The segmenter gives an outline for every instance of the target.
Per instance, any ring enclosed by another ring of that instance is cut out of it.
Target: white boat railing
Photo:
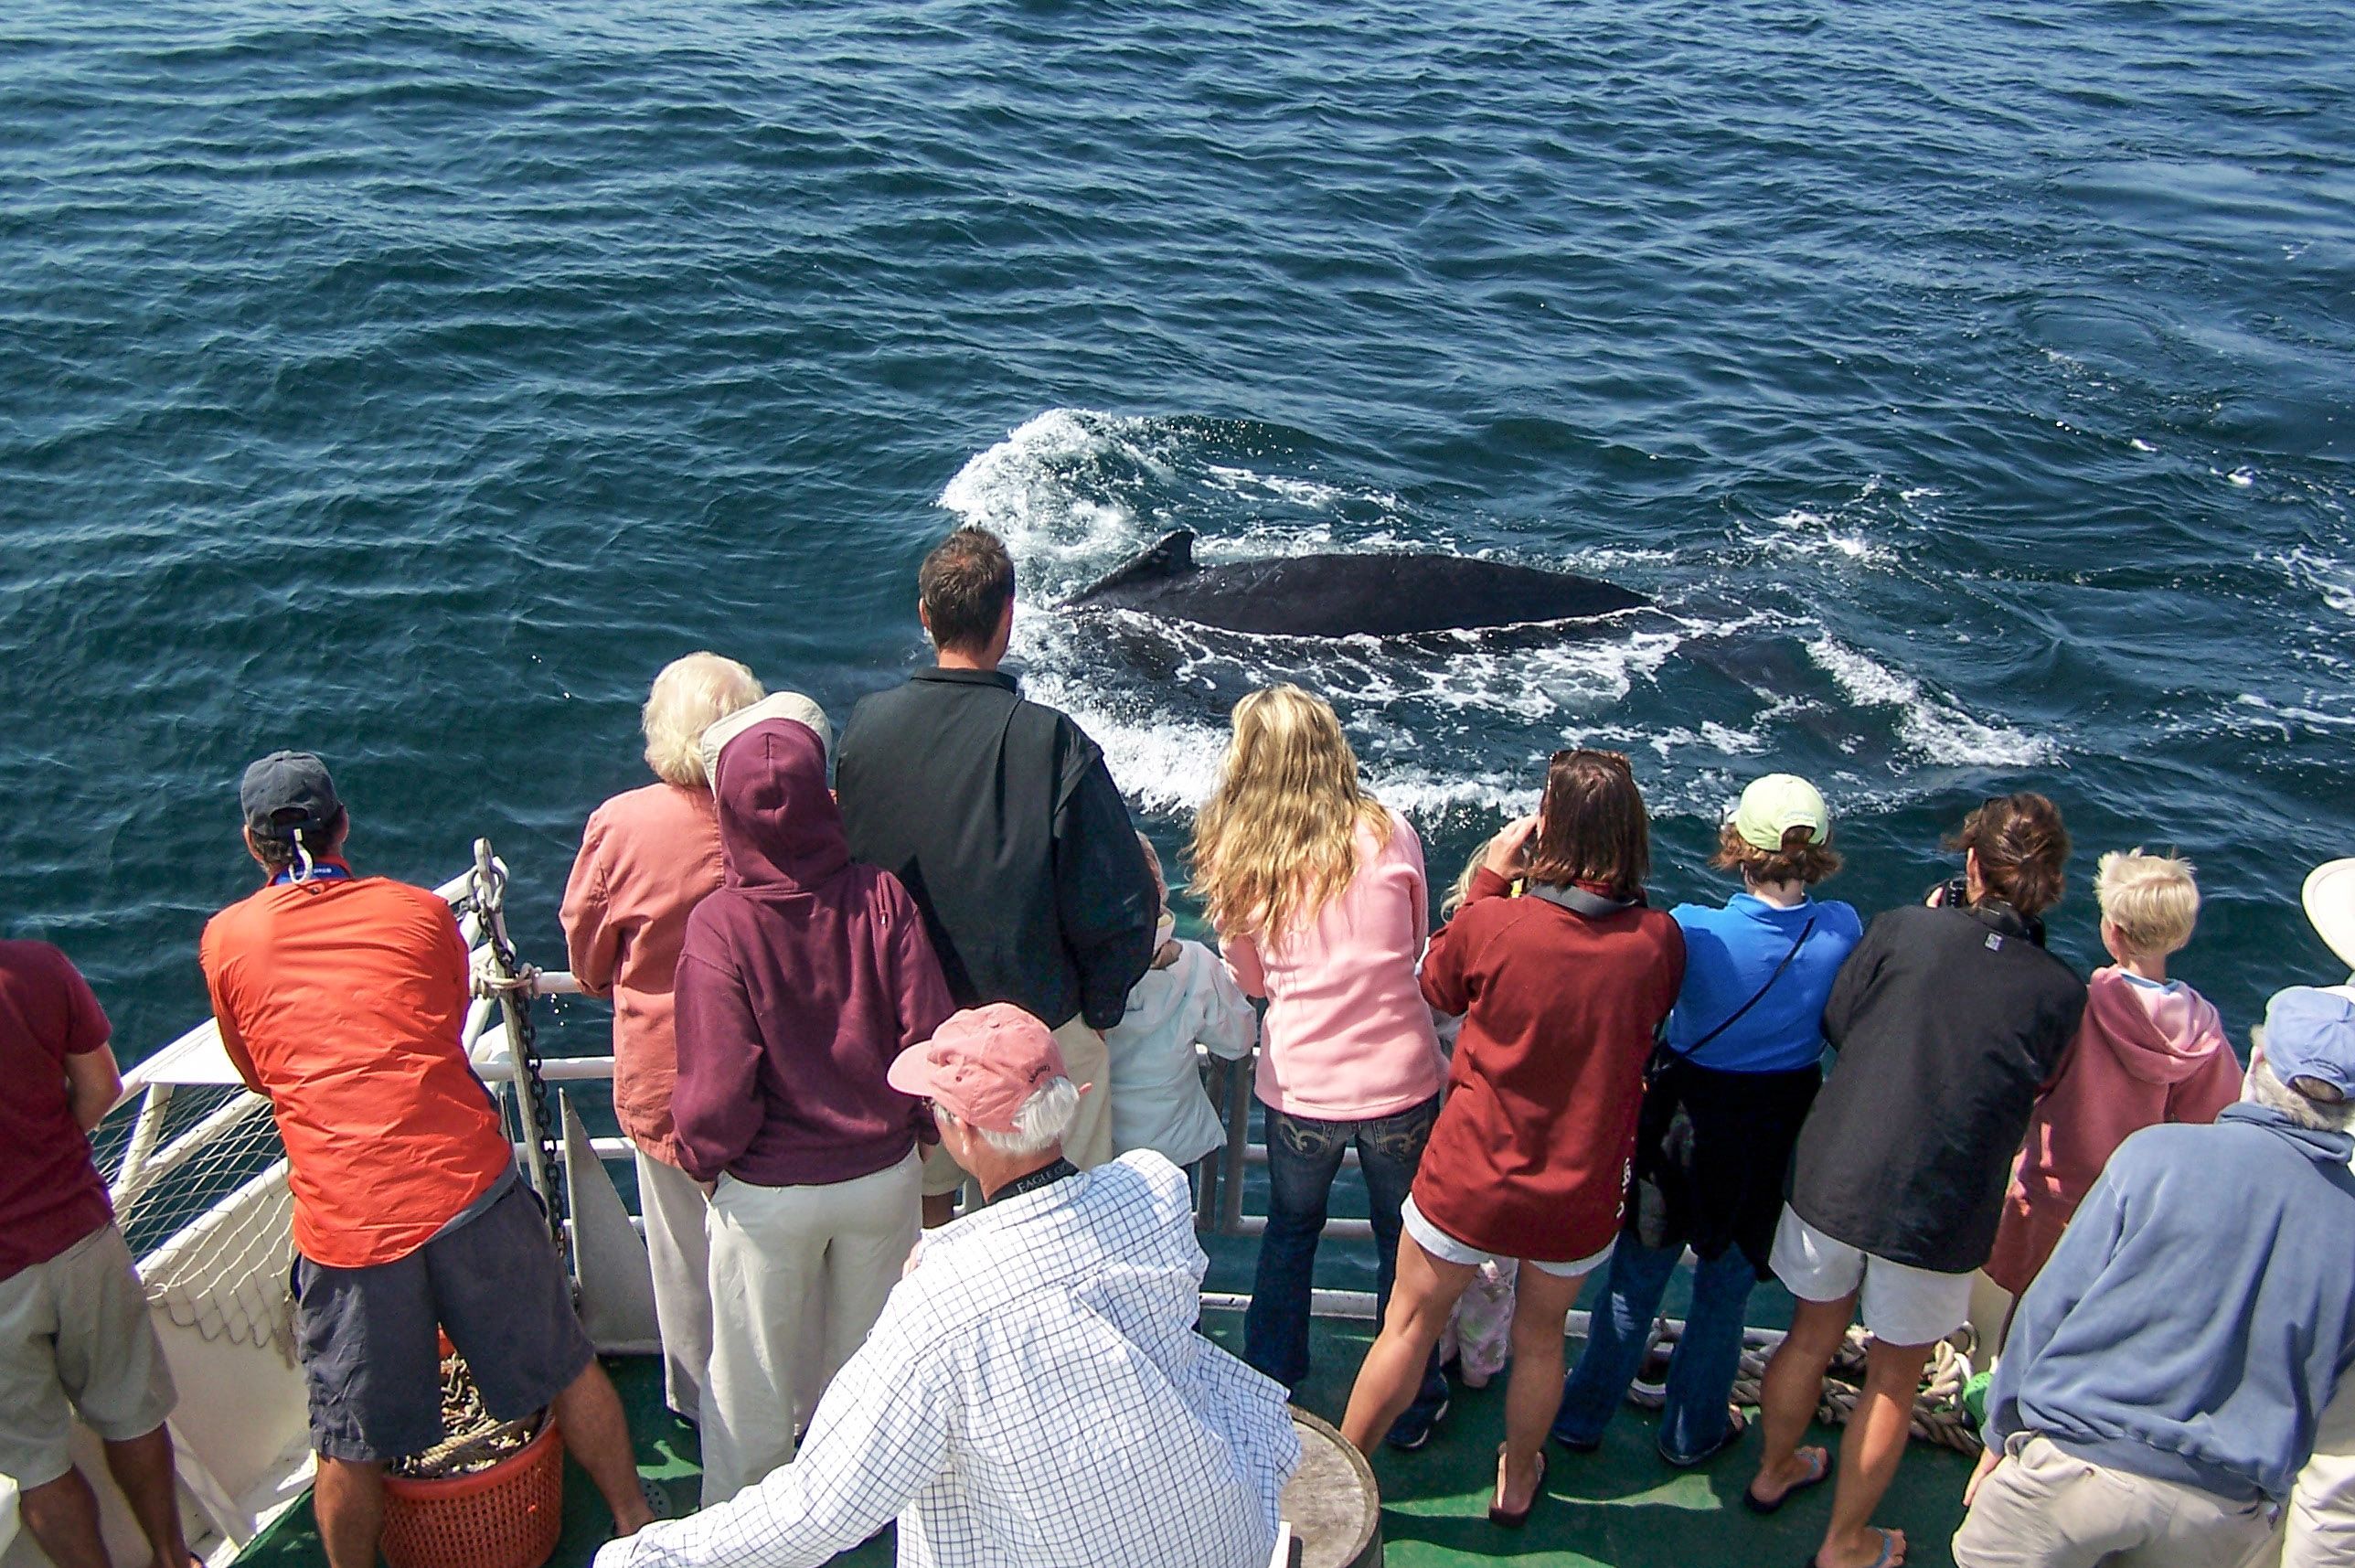
[[[267,1100],[246,1088],[209,1019],[125,1071],[123,1095],[92,1136],[95,1154],[141,1271],[183,1402],[173,1422],[192,1520],[211,1559],[225,1563],[309,1483],[308,1425],[291,1322],[292,1207],[284,1154]],[[1223,1235],[1255,1235],[1266,1221],[1244,1207],[1245,1174],[1266,1159],[1252,1135],[1252,1061],[1227,1061],[1204,1055],[1205,1083],[1229,1131],[1225,1147],[1197,1168],[1199,1228]],[[470,1062],[514,1125],[518,1156],[537,1178],[538,1130],[508,1014],[495,993],[471,1000],[461,1037]],[[572,1239],[589,1321],[597,1270],[632,1266],[611,1229],[638,1223],[603,1180],[603,1191],[574,1203]],[[541,1057],[538,1075],[562,1103],[569,1090],[594,1117],[607,1097],[582,1088],[611,1083],[614,1059],[608,1053]],[[570,1104],[549,1131],[580,1188],[589,1167],[630,1159],[633,1146],[623,1136],[590,1136]],[[481,974],[493,949],[480,891],[483,872],[470,870],[433,890],[453,907]],[[532,997],[583,995],[576,977],[561,970],[523,971],[523,987]],[[1369,1294],[1318,1290],[1319,1313],[1370,1317]],[[1332,1219],[1326,1232],[1340,1238],[1370,1234],[1365,1220]],[[623,1296],[651,1286],[625,1281],[607,1292]],[[20,1541],[0,1568],[16,1568]],[[583,1238],[582,1223],[602,1227],[597,1238]]]

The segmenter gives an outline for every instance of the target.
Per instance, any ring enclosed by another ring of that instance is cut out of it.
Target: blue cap
[[[2275,1076],[2286,1083],[2299,1077],[2312,1078],[2335,1087],[2342,1096],[2355,1096],[2355,1002],[2344,991],[2296,986],[2275,993],[2267,1005],[2264,1046],[2265,1059]]]

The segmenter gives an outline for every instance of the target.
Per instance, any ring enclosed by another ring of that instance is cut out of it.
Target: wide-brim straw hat
[[[2355,858],[2346,858],[2318,866],[2305,880],[2302,896],[2305,911],[2315,930],[2343,963],[2355,971]]]

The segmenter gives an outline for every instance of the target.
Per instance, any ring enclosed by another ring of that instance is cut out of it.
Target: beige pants
[[[887,1170],[833,1184],[768,1189],[722,1176],[709,1205],[709,1295],[714,1305],[713,1340],[702,1413],[703,1507],[723,1502],[794,1457],[796,1427],[872,1327],[920,1234],[920,1160],[913,1150]]]
[[[1956,1568],[2240,1568],[2270,1537],[2274,1509],[2264,1502],[2236,1504],[2188,1486],[2142,1477],[2072,1456],[2039,1435],[2014,1436],[2004,1459],[1985,1481],[1952,1547]]]
[[[666,1400],[670,1408],[691,1422],[699,1422],[703,1390],[711,1352],[712,1314],[709,1280],[708,1201],[698,1183],[683,1171],[639,1150],[634,1151],[640,1201],[652,1274],[657,1327],[663,1345]]]
[[[2288,1568],[2355,1568],[2355,1373],[2342,1378],[2335,1396],[2321,1415],[2314,1453],[2297,1479],[2289,1506],[2284,1510],[2283,1530],[2259,1562]]]
[[[1086,1025],[1078,1015],[1052,1032],[1074,1083],[1092,1086],[1081,1095],[1078,1108],[1064,1138],[1064,1157],[1083,1170],[1109,1161],[1114,1155],[1109,1093],[1110,1081],[1109,1052],[1102,1033]],[[932,1146],[925,1156],[922,1189],[928,1198],[957,1191],[966,1176],[943,1147]]]

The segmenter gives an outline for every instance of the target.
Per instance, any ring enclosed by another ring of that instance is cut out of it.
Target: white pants
[[[2342,1378],[2335,1395],[2320,1417],[2314,1453],[2298,1477],[2273,1550],[2279,1554],[2261,1556],[2260,1563],[2278,1562],[2280,1568],[2355,1568],[2355,1373]]]
[[[1052,1032],[1071,1080],[1076,1085],[1093,1085],[1083,1093],[1063,1140],[1063,1156],[1077,1168],[1086,1169],[1112,1159],[1115,1153],[1110,1105],[1110,1054],[1103,1035],[1076,1016]],[[923,1195],[933,1197],[957,1192],[966,1176],[943,1147],[934,1146],[925,1161],[922,1180]]]
[[[2006,1456],[1985,1481],[1952,1546],[1956,1568],[2236,1568],[2269,1537],[2273,1509],[2262,1501],[2237,1504],[2188,1486],[2142,1477],[2071,1456],[2041,1435],[2019,1433],[2008,1444]]]
[[[706,1217],[708,1202],[699,1184],[684,1171],[634,1149],[640,1201],[652,1274],[656,1320],[664,1352],[666,1403],[689,1422],[699,1422],[704,1385],[711,1352],[712,1320]]]
[[[826,1185],[767,1188],[721,1176],[709,1206],[709,1288],[714,1307],[713,1341],[702,1414],[703,1508],[723,1502],[794,1457],[796,1427],[872,1327],[919,1236],[921,1162],[914,1149],[880,1173]]]

